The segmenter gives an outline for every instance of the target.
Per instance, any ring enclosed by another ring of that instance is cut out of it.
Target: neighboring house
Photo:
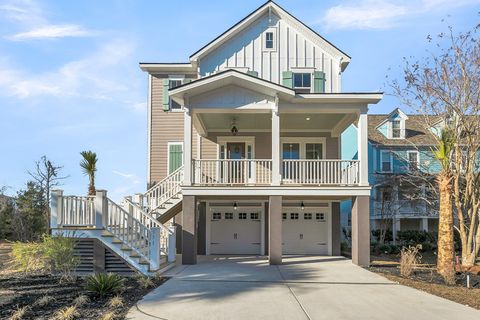
[[[389,114],[374,114],[368,115],[369,161],[369,181],[373,188],[371,196],[370,209],[371,229],[389,228],[395,235],[398,230],[414,230],[437,231],[438,223],[437,197],[435,192],[430,191],[435,184],[435,176],[441,169],[439,162],[434,158],[432,150],[437,146],[436,135],[442,123],[436,117],[421,115],[407,115],[398,107]],[[346,140],[356,141],[357,130],[355,126],[351,126],[342,135],[342,141],[346,142],[342,146],[342,158],[351,157],[356,151],[353,144],[349,145]],[[342,225],[348,227],[350,222],[349,215],[349,203],[345,201],[342,205]]]
[[[369,265],[369,206],[370,186],[368,180],[367,106],[381,101],[382,93],[357,93],[341,92],[342,76],[350,61],[349,56],[275,3],[270,0],[191,55],[186,63],[140,63],[140,68],[148,74],[148,192],[133,199],[126,211],[111,203],[104,208],[103,194],[97,195],[96,203],[111,220],[102,223],[97,209],[96,228],[105,228],[107,232],[96,238],[104,241],[110,234],[122,246],[138,255],[142,247],[131,241],[129,223],[142,234],[159,229],[162,233],[172,222],[176,227],[176,252],[181,253],[183,264],[195,264],[198,254],[233,254],[268,255],[271,264],[282,263],[282,254],[340,255],[340,201],[352,198],[353,236],[352,261],[360,265]],[[358,152],[356,159],[341,157],[342,132],[355,122],[360,134],[352,144]],[[173,231],[161,235],[162,254],[175,254]],[[152,248],[139,255],[150,271],[160,265],[151,263]],[[118,218],[125,237],[115,229]],[[140,241],[142,246],[151,246],[156,240],[147,243]],[[119,217],[112,220],[110,209]],[[160,225],[154,223],[152,217],[158,218]]]

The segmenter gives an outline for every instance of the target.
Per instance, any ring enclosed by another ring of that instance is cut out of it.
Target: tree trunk
[[[447,174],[444,173],[438,176],[438,180],[440,196],[439,221],[438,240],[437,272],[443,277],[446,283],[453,284],[455,272],[454,262],[455,258],[454,243],[454,238],[452,198],[452,190],[451,177]]]

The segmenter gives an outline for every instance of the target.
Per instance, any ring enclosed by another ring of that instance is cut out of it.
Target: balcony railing
[[[199,160],[193,160],[193,185],[272,185],[272,160],[254,159],[230,160],[232,159],[208,160],[203,159]],[[359,185],[359,160],[283,160],[281,164],[281,172],[282,178],[281,183],[285,185]]]

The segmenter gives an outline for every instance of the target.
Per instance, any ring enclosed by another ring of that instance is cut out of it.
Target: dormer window
[[[392,138],[400,138],[402,137],[401,132],[401,121],[399,120],[393,120],[392,123]]]

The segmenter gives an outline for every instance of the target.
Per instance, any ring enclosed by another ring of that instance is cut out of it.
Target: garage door
[[[214,209],[210,213],[210,228],[211,232],[210,239],[210,254],[252,254],[259,255],[261,248],[261,212],[253,210],[243,210],[240,208],[233,210],[226,211]]]
[[[329,234],[328,229],[328,215],[326,210],[305,211],[301,210],[297,211],[293,211],[286,212],[284,211],[282,218],[283,246],[283,254],[310,254],[327,255],[329,250],[328,249]]]

